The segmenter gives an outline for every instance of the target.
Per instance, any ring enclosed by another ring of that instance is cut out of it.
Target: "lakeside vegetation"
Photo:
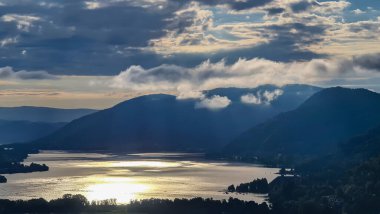
[[[7,178],[4,176],[0,175],[0,183],[6,183],[7,182]]]
[[[19,200],[15,201],[7,200],[0,200],[0,213],[123,213],[170,214],[175,214],[180,211],[184,214],[191,214],[195,213],[200,214],[238,213],[242,214],[249,213],[267,214],[271,213],[269,207],[265,202],[261,204],[252,201],[248,202],[231,198],[228,200],[218,200],[198,198],[188,199],[176,199],[172,200],[164,199],[152,199],[133,201],[125,205],[117,205],[115,200],[107,200],[90,202],[82,195],[73,195],[67,194],[61,198],[48,201],[44,199]]]
[[[256,179],[251,182],[247,183],[241,183],[241,184],[236,186],[236,188],[234,185],[230,185],[227,189],[228,192],[245,193],[254,193],[263,194],[268,193],[269,189],[269,185],[267,179],[265,178],[261,178],[263,179]]]
[[[21,163],[23,161],[27,158],[29,154],[33,154],[38,153],[38,149],[34,149],[29,146],[19,145],[14,143],[11,148],[6,145],[0,146],[0,174],[26,173],[42,171],[48,171],[49,169],[48,165],[42,164],[32,163],[28,165]],[[0,175],[0,183],[6,183],[7,181],[6,177]]]

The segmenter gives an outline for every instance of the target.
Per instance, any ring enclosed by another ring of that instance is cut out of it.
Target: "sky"
[[[362,87],[380,92],[380,1],[376,0],[204,0],[185,1],[181,0],[0,0],[0,106],[47,106],[63,108],[106,108],[128,98],[151,93],[168,93],[186,97],[202,97],[201,90],[223,87],[254,87],[264,84],[309,84],[327,87],[333,86]]]

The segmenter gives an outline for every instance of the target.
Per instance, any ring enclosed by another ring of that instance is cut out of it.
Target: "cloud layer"
[[[225,59],[226,64],[235,64],[239,58],[261,58],[277,61],[287,62],[356,54],[380,52],[380,3],[371,1],[345,0],[336,1],[328,0],[319,2],[312,0],[254,0],[250,1],[232,0],[198,0],[188,1],[166,0],[79,0],[75,1],[41,0],[2,0],[0,8],[0,67],[10,66],[17,70],[45,70],[55,74],[76,75],[115,75],[121,70],[134,65],[139,65],[145,68],[157,67],[163,64],[171,64],[183,67],[193,67],[207,60],[213,63]]]
[[[11,79],[30,80],[55,80],[59,78],[58,76],[52,75],[48,73],[45,71],[27,71],[23,70],[19,71],[14,71],[12,67],[4,67],[0,68],[0,79]]]
[[[266,91],[262,92],[260,91],[255,94],[250,93],[245,95],[241,96],[241,102],[248,104],[259,105],[269,105],[280,96],[285,92],[281,91],[283,90],[277,89],[273,91],[264,90]]]
[[[245,59],[240,59],[235,63],[231,65],[226,64],[223,60],[216,63],[206,61],[199,65],[192,68],[188,68],[175,65],[163,65],[149,69],[145,69],[140,66],[132,66],[118,75],[107,81],[99,84],[107,84],[110,88],[115,88],[133,90],[154,90],[190,91],[197,91],[220,87],[253,87],[264,84],[274,84],[281,85],[293,83],[320,84],[342,79],[349,80],[364,79],[378,76],[380,75],[377,61],[378,55],[366,55],[349,58],[321,59],[315,59],[304,62],[278,62],[264,59],[254,58],[249,60]],[[269,101],[272,95],[263,93]],[[199,94],[192,94],[191,96],[199,96]]]

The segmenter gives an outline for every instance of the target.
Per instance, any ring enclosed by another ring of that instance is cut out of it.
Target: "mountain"
[[[268,156],[272,156],[282,154],[291,155],[324,154],[335,150],[338,144],[346,141],[352,137],[362,134],[380,124],[380,94],[364,89],[348,89],[339,87],[325,89],[313,95],[295,110],[281,114],[268,121],[254,127],[242,134],[225,147],[224,151],[229,154]]]
[[[21,120],[35,122],[48,122],[52,123],[59,122],[69,122],[73,120],[88,114],[96,112],[96,110],[88,109],[63,109],[43,107],[24,106],[20,107],[0,107],[0,120],[10,120],[17,121]]]
[[[348,141],[341,144],[340,146],[345,155],[353,159],[353,158],[362,160],[365,159],[370,159],[370,158],[378,156],[380,153],[380,126],[378,126],[373,129],[370,130],[366,133],[352,138]]]
[[[148,151],[181,150],[202,151],[206,149],[216,149],[226,144],[245,130],[254,125],[264,121],[280,112],[287,111],[295,108],[315,92],[321,90],[317,87],[296,85],[283,87],[267,86],[261,88],[249,89],[228,88],[205,91],[206,97],[211,98],[216,95],[228,97],[231,101],[230,105],[221,109],[208,109],[199,107],[200,100],[195,99],[179,100],[174,96],[161,94],[141,96],[121,103],[111,108],[88,115],[73,121],[61,129],[46,137],[38,140],[34,144],[46,149],[79,149],[83,150],[94,149],[107,149],[125,151]],[[267,96],[272,100],[259,104],[249,104],[241,102],[241,96],[251,94],[259,97],[261,93],[271,94],[276,89],[281,91],[275,100],[273,96]],[[289,97],[289,102],[281,97]],[[288,102],[285,106],[284,102]]]
[[[25,142],[34,140],[45,136],[52,133],[65,125],[65,123],[49,123],[41,122],[19,121],[14,121],[0,120],[0,144],[5,144],[17,142]]]

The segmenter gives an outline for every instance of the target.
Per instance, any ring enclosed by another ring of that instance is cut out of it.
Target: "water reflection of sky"
[[[117,203],[126,203],[131,200],[150,198],[181,198],[204,197],[218,199],[227,199],[231,196],[246,200],[262,201],[263,198],[251,194],[245,195],[231,194],[227,195],[222,191],[230,184],[237,184],[250,181],[256,178],[266,177],[269,181],[276,177],[275,173],[278,169],[258,167],[254,165],[234,163],[216,162],[205,160],[198,155],[193,155],[177,153],[159,153],[124,155],[75,153],[53,152],[49,151],[30,156],[25,162],[47,163],[51,169],[47,172],[7,175],[9,183],[0,185],[0,198],[23,199],[42,197],[49,199],[60,197],[67,193],[84,195],[90,200],[117,199]]]

